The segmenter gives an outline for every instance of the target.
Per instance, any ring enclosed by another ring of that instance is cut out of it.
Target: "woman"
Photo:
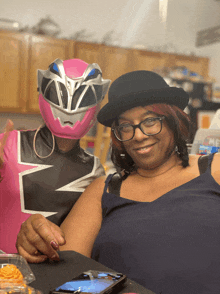
[[[98,121],[108,127],[112,125],[112,135],[113,141],[112,158],[115,164],[122,169],[121,177],[109,175],[107,179],[99,178],[92,183],[81,196],[61,226],[65,235],[66,243],[60,250],[73,250],[92,258],[116,271],[122,272],[135,281],[156,293],[170,294],[183,293],[219,293],[220,285],[219,273],[220,269],[220,197],[220,174],[219,170],[220,162],[220,154],[210,155],[207,170],[200,175],[198,163],[199,156],[195,155],[188,156],[186,143],[190,132],[190,123],[187,116],[183,111],[188,102],[188,95],[182,89],[169,87],[163,79],[155,73],[147,71],[135,71],[122,76],[112,83],[109,92],[109,101],[100,111],[98,115]]]

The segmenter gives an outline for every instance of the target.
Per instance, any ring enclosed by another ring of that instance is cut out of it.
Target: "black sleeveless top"
[[[220,186],[211,175],[211,164],[214,154],[210,154],[208,161],[208,167],[205,172],[196,178],[166,193],[152,202],[140,202],[122,198],[106,191],[112,175],[107,178],[102,199],[103,223],[94,245],[92,258],[116,271],[124,273],[131,279],[156,293],[169,294],[209,294],[220,293]]]

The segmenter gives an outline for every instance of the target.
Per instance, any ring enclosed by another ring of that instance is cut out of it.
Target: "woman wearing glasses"
[[[109,92],[109,101],[100,111],[98,115],[98,121],[108,127],[112,126],[112,160],[120,172],[113,175],[109,175],[106,179],[100,178],[96,180],[87,188],[61,226],[66,236],[66,245],[62,246],[60,250],[74,250],[92,258],[114,270],[125,274],[131,279],[156,293],[170,294],[191,293],[219,293],[220,287],[220,185],[220,154],[211,154],[208,159],[207,167],[202,171],[199,161],[199,155],[188,155],[186,143],[191,131],[190,121],[183,110],[187,106],[189,97],[183,89],[170,87],[166,83],[163,78],[155,73],[147,71],[136,71],[125,74],[112,83]]]

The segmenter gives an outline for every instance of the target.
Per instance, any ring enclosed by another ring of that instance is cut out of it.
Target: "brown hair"
[[[177,147],[177,152],[182,161],[182,166],[185,167],[189,165],[189,159],[187,147],[187,144],[191,138],[192,124],[188,115],[175,105],[172,105],[156,103],[151,105],[152,111],[157,114],[161,116],[165,116],[166,123],[174,135],[174,141]],[[126,151],[124,147],[123,142],[118,141],[112,131],[111,135],[112,139],[112,149],[111,158],[116,167],[128,173],[136,169],[133,159],[130,156]],[[119,124],[116,120],[113,124],[113,126]]]

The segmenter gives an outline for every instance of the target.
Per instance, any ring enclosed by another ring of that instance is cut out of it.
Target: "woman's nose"
[[[135,130],[133,139],[138,140],[142,140],[146,138],[147,137],[149,137],[143,133],[141,129],[137,127]]]

